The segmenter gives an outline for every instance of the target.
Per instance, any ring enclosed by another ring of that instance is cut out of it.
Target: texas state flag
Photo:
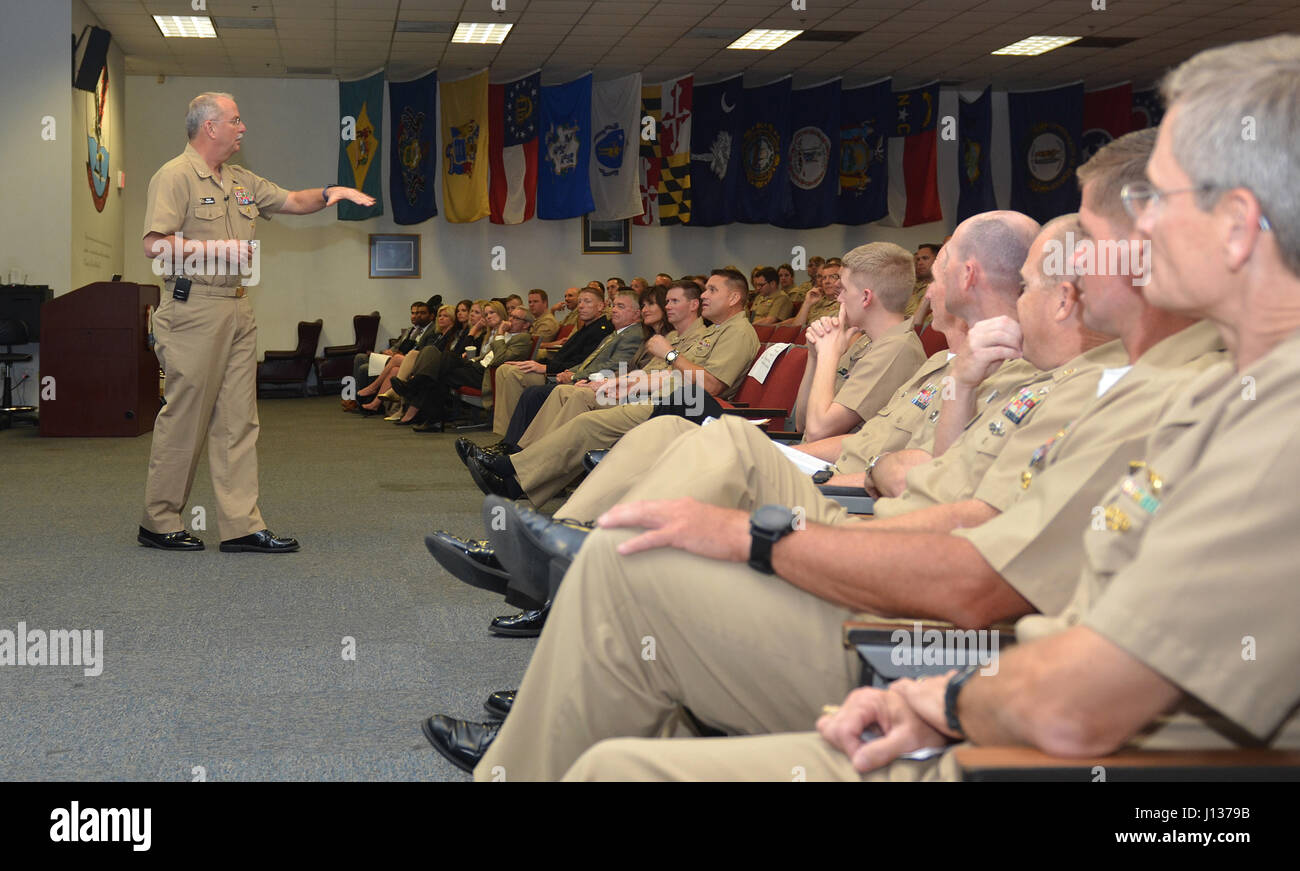
[[[518,224],[532,218],[535,214],[538,164],[538,123],[540,107],[540,71],[508,83],[490,85],[489,141],[490,145],[490,188],[491,222],[501,224]]]

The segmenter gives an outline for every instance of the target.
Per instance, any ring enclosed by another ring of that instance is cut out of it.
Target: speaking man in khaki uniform
[[[1300,206],[1288,195],[1300,181],[1300,116],[1292,96],[1300,90],[1300,38],[1289,35],[1210,49],[1179,66],[1161,83],[1168,110],[1144,179],[1125,186],[1123,202],[1136,218],[1136,233],[1154,254],[1148,300],[1186,318],[1206,318],[1227,338],[1232,362],[1213,366],[1179,391],[1129,470],[1101,501],[1106,523],[1080,525],[1085,560],[1070,601],[1058,617],[1027,616],[1017,624],[1018,647],[1001,657],[996,675],[968,670],[929,680],[895,682],[888,690],[858,689],[817,723],[818,732],[709,742],[707,749],[636,741],[599,746],[569,772],[571,777],[789,778],[789,760],[797,758],[810,779],[867,780],[953,779],[959,773],[953,751],[921,764],[899,758],[922,747],[944,749],[956,742],[995,746],[1029,746],[1064,757],[1096,757],[1122,749],[1300,748],[1300,696],[1293,670],[1300,653],[1300,589],[1293,580],[1300,509],[1293,490],[1300,468],[1293,445],[1300,415],[1300,223]],[[1249,140],[1223,118],[1253,118],[1267,134]],[[882,737],[864,743],[862,733],[875,724]]]
[[[216,499],[222,551],[275,553],[298,550],[297,541],[270,533],[258,509],[255,325],[242,277],[259,272],[253,230],[257,217],[273,213],[310,214],[345,199],[369,207],[375,200],[357,190],[334,185],[290,192],[227,160],[239,150],[246,129],[232,96],[222,93],[203,93],[191,101],[185,121],[189,142],[183,153],[163,165],[149,182],[142,248],[158,274],[166,276],[166,287],[154,318],[155,350],[166,377],[165,404],[155,420],[139,543],[167,550],[203,550],[204,542],[186,530],[183,515],[205,436]]]

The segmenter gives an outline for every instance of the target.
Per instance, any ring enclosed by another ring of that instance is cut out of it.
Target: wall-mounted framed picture
[[[420,234],[369,234],[369,278],[419,278],[421,273],[420,266]]]
[[[630,254],[630,219],[607,221],[591,220],[585,214],[582,219],[583,245],[582,254]]]

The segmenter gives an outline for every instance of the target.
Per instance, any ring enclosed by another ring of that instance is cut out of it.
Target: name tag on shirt
[[[200,204],[204,205],[208,205],[215,204],[215,198],[211,197],[204,197],[200,199]]]

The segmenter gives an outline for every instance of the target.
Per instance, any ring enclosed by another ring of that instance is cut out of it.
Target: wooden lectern
[[[152,430],[159,407],[159,364],[148,344],[147,308],[159,306],[159,286],[120,282],[97,282],[50,300],[42,307],[40,338],[40,431],[43,436],[136,436]],[[48,378],[53,377],[53,398],[46,398]]]

